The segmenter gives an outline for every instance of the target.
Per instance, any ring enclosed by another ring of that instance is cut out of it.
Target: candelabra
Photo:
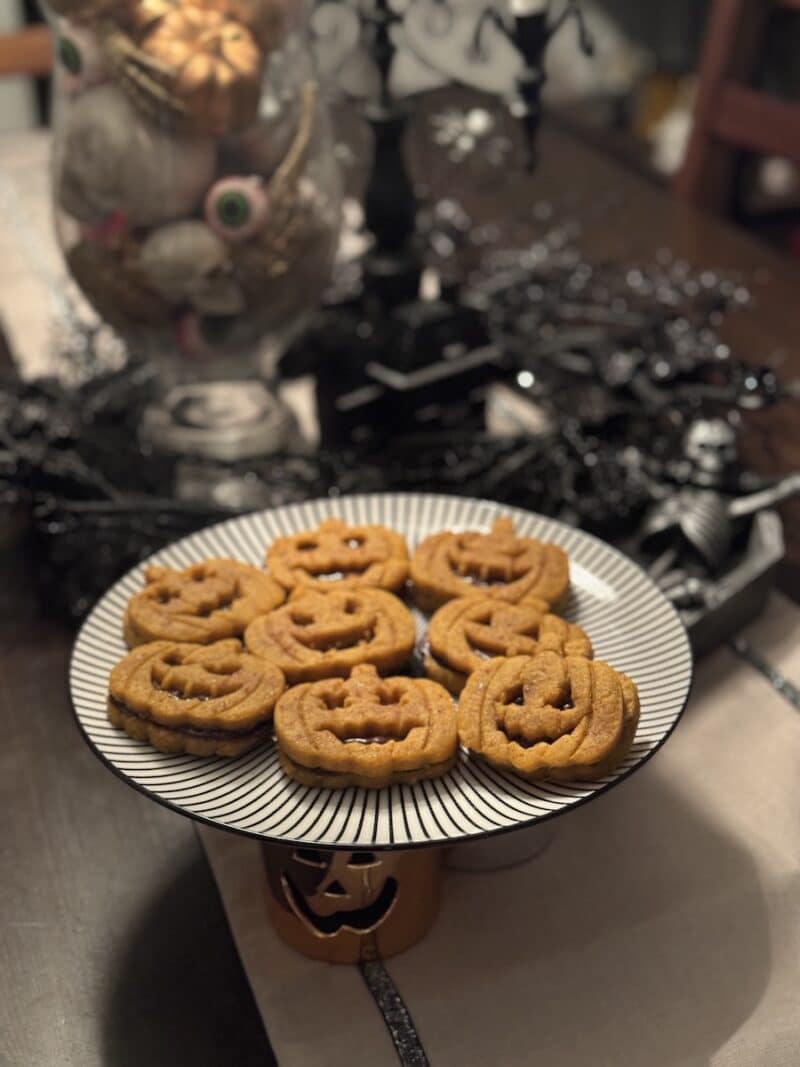
[[[404,140],[413,97],[422,91],[453,83],[470,86],[504,99],[525,132],[527,167],[533,168],[545,77],[544,58],[549,40],[570,17],[576,19],[581,47],[589,53],[591,45],[578,5],[570,0],[556,13],[548,0],[511,0],[510,8],[490,6],[479,10],[453,7],[448,0],[414,0],[403,8],[393,0],[373,0],[369,6],[356,8],[328,2],[317,9],[315,24],[319,62],[348,95],[357,97],[362,114],[373,134],[374,151],[363,203],[368,249],[361,260],[357,284],[328,306],[285,362],[285,372],[313,370],[317,378],[318,412],[323,442],[372,440],[410,428],[425,430],[482,423],[484,386],[496,375],[504,357],[491,342],[483,314],[466,299],[456,282],[425,269],[431,255],[418,226],[419,204],[405,163]]]

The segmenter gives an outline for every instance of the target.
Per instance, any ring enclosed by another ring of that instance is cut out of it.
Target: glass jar
[[[158,359],[166,384],[246,377],[274,363],[319,298],[329,276],[338,236],[340,190],[328,125],[305,34],[305,12],[298,0],[52,0],[43,6],[54,32],[56,61],[53,161],[53,187],[57,233],[69,270],[98,313],[124,336],[132,348]]]

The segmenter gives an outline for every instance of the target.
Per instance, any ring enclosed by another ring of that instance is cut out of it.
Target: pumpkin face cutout
[[[275,581],[258,568],[232,560],[210,559],[192,565],[182,571],[173,571],[163,567],[151,566],[145,572],[147,584],[144,590],[129,601],[124,618],[124,633],[129,647],[156,640],[167,640],[205,644],[228,638],[242,636],[248,624],[256,617],[271,611],[283,602],[285,594]]]
[[[458,750],[456,712],[450,695],[440,686],[428,680],[397,677],[382,680],[372,666],[356,667],[349,679],[332,679],[298,686],[288,691],[276,707],[275,728],[283,768],[289,776],[308,785],[341,788],[353,785],[372,788],[438,776],[454,765]]]
[[[540,601],[525,602],[515,605],[487,597],[453,599],[439,609],[431,619],[428,634],[429,651],[425,658],[426,674],[455,693],[459,693],[470,674],[481,666],[487,659],[520,655],[534,655],[541,651],[553,651],[562,656],[571,655],[592,658],[592,645],[587,635],[581,628],[547,612],[547,605]]]
[[[289,590],[302,586],[326,592],[334,587],[347,588],[373,587],[391,590],[398,590],[405,581],[408,571],[408,553],[404,539],[397,533],[382,526],[374,525],[351,526],[337,519],[328,519],[315,530],[274,540],[267,553],[267,567],[279,583]]]
[[[542,652],[533,657],[520,656],[489,661],[471,675],[461,695],[459,706],[459,734],[463,745],[497,767],[513,770],[529,778],[576,779],[594,780],[608,774],[628,755],[639,719],[638,693],[631,680],[604,663],[573,656],[563,658],[553,652]]]
[[[136,739],[146,741],[164,752],[185,752],[197,755],[235,756],[244,753],[268,737],[273,708],[285,686],[280,670],[243,653],[240,641],[230,640],[207,646],[161,641],[141,645],[117,664],[110,675],[107,711],[110,721]]]
[[[451,598],[468,596],[488,596],[514,603],[535,599],[543,601],[552,609],[564,604],[569,586],[568,557],[558,546],[516,535],[512,521],[501,517],[495,521],[489,533],[469,531],[464,533],[444,532],[432,535],[421,542],[410,563],[415,598],[422,610],[433,611]]]
[[[361,663],[373,664],[382,672],[400,669],[408,660],[414,647],[415,627],[411,613],[395,596],[382,590],[366,589],[325,593],[306,591],[295,594],[285,606],[252,622],[245,632],[246,645],[253,654],[279,666],[291,683],[346,675]]]
[[[264,845],[270,915],[280,936],[298,950],[311,957],[332,962],[349,963],[391,955],[404,950],[420,938],[433,922],[438,906],[440,875],[440,855],[438,849],[395,853],[328,851],[306,848],[293,849],[269,844]]]

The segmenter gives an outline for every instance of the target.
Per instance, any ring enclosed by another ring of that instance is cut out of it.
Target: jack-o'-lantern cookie
[[[406,544],[401,534],[379,525],[350,525],[339,519],[332,518],[322,522],[317,529],[276,539],[268,550],[266,560],[270,572],[282,586],[290,590],[303,586],[322,591],[338,588],[374,587],[394,591],[402,588],[408,573],[408,553]]]
[[[331,679],[297,686],[284,694],[275,710],[275,728],[284,770],[291,777],[308,785],[337,788],[353,785],[377,788],[400,782],[411,782],[445,773],[456,760],[458,748],[455,705],[446,690],[430,680],[399,677],[382,679],[373,666],[356,667],[349,679]]]
[[[517,535],[509,518],[498,518],[489,533],[474,531],[436,533],[424,539],[413,554],[410,569],[416,603],[425,611],[433,611],[451,598],[469,596],[488,596],[513,603],[534,599],[543,601],[555,611],[565,603],[569,586],[569,569],[567,555],[556,545]]]
[[[531,655],[548,650],[559,654],[592,657],[591,642],[583,629],[547,612],[547,604],[535,601],[513,604],[487,597],[466,597],[449,601],[434,614],[430,622],[427,638],[428,647],[424,662],[427,675],[456,694],[460,693],[469,675],[483,664],[488,658]]]
[[[414,619],[403,603],[390,593],[377,589],[364,588],[320,593],[313,590],[300,590],[281,608],[252,622],[245,631],[245,643],[250,653],[277,665],[291,684],[336,676],[346,676],[356,666],[367,663],[375,666],[383,673],[402,668],[412,653],[415,640]]]
[[[145,570],[146,587],[129,601],[123,621],[125,639],[130,648],[151,641],[162,640],[206,644],[223,639],[242,636],[248,624],[257,617],[271,611],[284,602],[285,592],[275,580],[256,567],[229,559],[207,559],[178,572],[159,566],[150,566]]]
[[[269,737],[273,709],[286,684],[279,669],[242,651],[241,642],[232,639],[209,645],[198,645],[161,641],[139,646],[117,664],[110,675],[107,711],[110,721],[135,739],[148,742],[161,751],[169,753],[189,753],[201,756],[238,756]]]
[[[463,745],[495,766],[514,771],[529,778],[578,779],[594,780],[608,774],[628,755],[639,719],[639,698],[633,682],[603,662],[546,651],[533,657],[521,656],[488,661],[470,676],[461,694],[459,705],[459,734]]]

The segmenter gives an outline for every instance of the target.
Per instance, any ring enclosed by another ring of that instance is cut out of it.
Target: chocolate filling
[[[254,728],[243,730],[204,729],[186,726],[167,726],[139,713],[110,695],[109,702],[123,715],[128,715],[140,720],[181,735],[191,736],[203,739],[223,741],[233,739],[244,739],[266,731],[267,724],[261,724]]]

